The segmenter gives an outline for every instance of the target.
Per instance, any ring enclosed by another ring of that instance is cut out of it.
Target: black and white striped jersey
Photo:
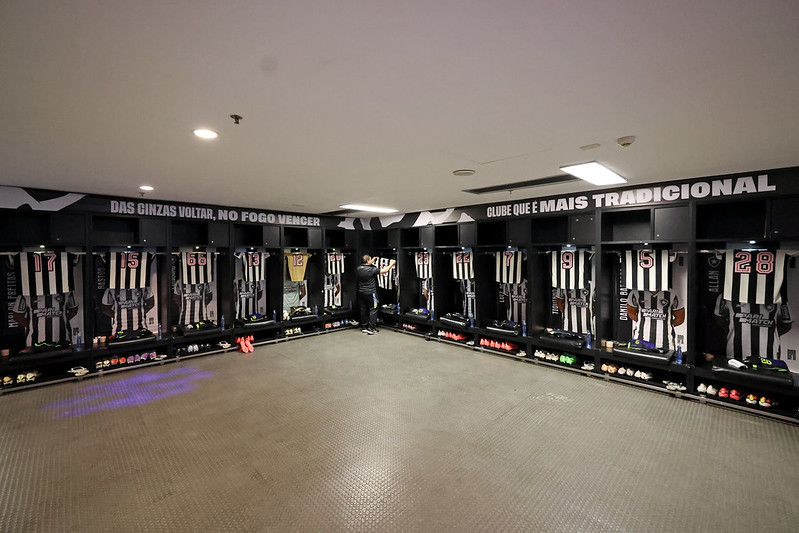
[[[452,257],[453,275],[454,279],[463,280],[474,279],[474,268],[473,253],[470,251],[459,251],[457,252],[453,252]]]
[[[423,279],[432,278],[432,254],[429,252],[415,252],[415,261],[417,276],[418,278]]]
[[[673,320],[673,313],[683,307],[676,293],[668,291],[648,291],[630,290],[627,299],[627,305],[637,309],[638,321],[633,323],[633,339],[643,340],[653,343],[656,348],[671,350],[676,348]]]
[[[391,290],[395,289],[396,285],[397,270],[395,266],[385,273],[378,273],[377,277],[378,287]],[[391,258],[379,257],[375,263],[379,270],[386,268],[391,262]]]
[[[475,306],[475,281],[472,279],[461,279],[459,282],[459,288],[462,298],[462,314],[467,317],[472,318],[476,317]]]
[[[153,255],[146,252],[111,252],[108,264],[109,271],[108,276],[109,282],[108,287],[111,289],[139,289],[146,287],[150,284],[150,266],[152,263]]]
[[[326,265],[325,272],[330,275],[341,275],[344,271],[344,257],[342,253],[338,252],[330,252],[326,254]]]
[[[181,307],[179,319],[179,324],[190,324],[213,319],[212,313],[209,311],[208,306],[213,297],[211,285],[207,283],[201,283],[186,285],[179,282],[175,284],[175,292],[181,296]]]
[[[103,294],[102,305],[109,309],[112,319],[112,328],[114,333],[121,331],[146,329],[153,331],[150,326],[155,326],[155,318],[148,324],[147,315],[154,304],[154,297],[149,287],[133,289],[107,289]]]
[[[521,325],[526,322],[527,292],[527,281],[523,280],[519,283],[503,283],[499,285],[499,301],[504,304],[506,315],[506,319]]]
[[[562,289],[583,289],[587,288],[591,278],[591,260],[593,252],[582,250],[569,251],[551,252],[551,273],[552,287]]]
[[[725,300],[736,302],[744,302],[754,304],[769,304],[780,302],[782,298],[780,293],[784,279],[786,260],[786,253],[781,250],[726,250],[725,255],[725,271],[723,295]]]
[[[257,282],[266,279],[266,260],[270,254],[263,252],[243,252],[235,254],[235,256],[241,264],[242,277],[244,281],[253,282]]]
[[[256,281],[247,281],[243,280],[237,280],[234,286],[236,294],[236,318],[244,320],[258,313],[263,314],[263,309],[258,306],[264,290],[264,280]]]
[[[670,289],[672,279],[671,258],[669,250],[640,250],[636,251],[626,251],[621,257],[621,269],[623,288],[646,291],[657,291]]]
[[[327,274],[324,279],[324,285],[323,289],[324,295],[324,307],[337,306],[341,306],[341,289],[340,274]]]
[[[181,279],[184,285],[193,285],[209,283],[214,280],[213,269],[213,254],[208,252],[183,252],[181,255]]]
[[[592,332],[592,295],[589,288],[584,289],[559,289],[557,298],[563,301],[563,328],[564,330],[582,334]]]
[[[19,254],[18,260],[21,285],[21,294],[33,296],[63,294],[74,290],[75,286],[72,254],[64,252],[24,252]]]
[[[71,331],[69,323],[70,317],[77,313],[77,304],[72,292],[58,294],[33,296],[19,295],[14,304],[13,313],[24,316],[22,320],[26,324],[26,341],[28,346],[33,346],[39,343],[66,344],[71,342]]]
[[[727,357],[742,360],[750,356],[774,359],[781,359],[780,339],[778,329],[779,324],[793,322],[788,303],[784,302],[768,304],[752,304],[744,302],[734,302],[724,299],[720,296],[717,300],[715,314],[726,319],[728,324],[726,351]]]
[[[524,256],[522,251],[504,251],[495,253],[495,280],[500,283],[507,284],[516,284],[521,283],[524,277]]]

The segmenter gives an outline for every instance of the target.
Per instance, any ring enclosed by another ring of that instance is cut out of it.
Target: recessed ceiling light
[[[626,183],[627,180],[603,165],[596,162],[589,162],[587,163],[560,167],[561,170],[596,185],[605,185],[622,183]]]
[[[346,204],[338,206],[343,209],[347,209],[355,211],[360,211],[382,213],[395,213],[399,211],[397,209],[380,207],[359,205],[357,204]]]
[[[142,191],[152,191],[155,189],[151,186],[147,185],[142,185],[138,188]]]
[[[459,170],[454,170],[452,173],[453,175],[461,177],[465,177],[474,175],[476,171],[472,169],[457,169]]]
[[[207,129],[197,129],[193,131],[196,136],[206,140],[214,139],[218,137],[218,133],[214,131]]]

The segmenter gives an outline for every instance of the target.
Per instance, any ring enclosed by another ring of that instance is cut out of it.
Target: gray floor
[[[248,355],[232,352],[0,397],[0,532],[57,531],[236,531],[636,531],[796,531],[799,520],[799,427],[573,374],[388,331],[372,337],[351,330],[262,347]]]

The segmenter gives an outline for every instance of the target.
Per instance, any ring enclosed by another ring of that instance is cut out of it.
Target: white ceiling
[[[474,196],[461,190],[555,175],[561,165],[598,159],[627,177],[632,184],[799,165],[799,2],[792,0],[394,0],[88,1],[2,0],[0,10],[0,184],[136,197],[140,183],[155,186],[150,198],[317,213],[335,211],[342,202],[388,205],[406,212],[505,200],[508,192]],[[513,199],[586,190],[589,186],[572,184],[514,191]],[[211,142],[197,140],[190,132],[201,125],[219,131],[220,138]],[[628,135],[638,136],[634,145],[622,149],[614,139]],[[475,176],[459,179],[450,172],[462,168],[475,168]],[[243,115],[242,124],[234,125],[229,114]],[[578,147],[600,142],[598,149],[582,151]]]

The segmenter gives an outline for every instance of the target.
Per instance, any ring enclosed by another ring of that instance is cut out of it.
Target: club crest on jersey
[[[664,298],[660,300],[660,305],[665,307],[668,303],[668,299],[666,299]]]
[[[773,311],[777,307],[773,304],[766,304],[765,307],[766,311],[770,312],[769,313]]]
[[[721,263],[721,259],[715,256],[712,256],[708,258],[708,264],[712,267],[717,268]]]

